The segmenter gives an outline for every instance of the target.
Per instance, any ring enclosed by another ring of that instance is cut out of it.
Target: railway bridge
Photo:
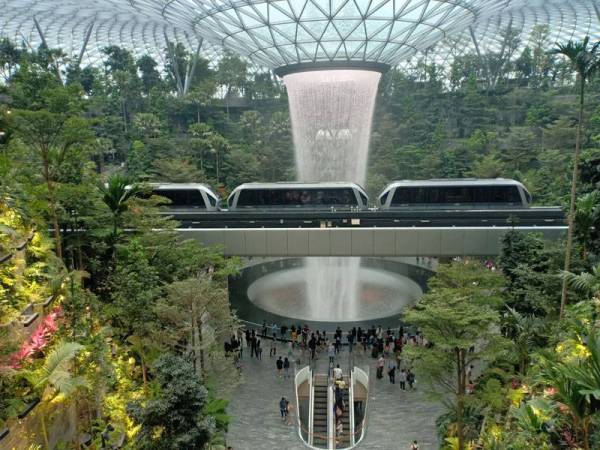
[[[537,233],[547,240],[563,239],[566,229],[564,213],[560,208],[529,208],[515,211],[497,210],[414,211],[400,212],[380,211],[342,212],[308,212],[300,211],[278,212],[173,214],[182,226],[177,230],[183,238],[196,240],[206,245],[219,245],[226,256],[261,256],[265,257],[306,256],[360,256],[383,257],[418,256],[441,257],[464,256],[494,256],[500,254],[500,238],[509,230],[517,230],[527,233]]]

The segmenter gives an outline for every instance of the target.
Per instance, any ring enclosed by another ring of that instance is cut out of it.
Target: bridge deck
[[[194,239],[206,245],[220,245],[226,256],[422,256],[491,256],[498,255],[500,251],[500,237],[512,228],[529,233],[539,233],[546,239],[551,240],[562,239],[567,226],[556,224],[551,226],[541,226],[431,227],[411,227],[301,228],[178,228],[181,237]]]
[[[505,226],[509,223],[522,226],[559,226],[565,223],[565,212],[559,207],[543,207],[543,208],[480,210],[458,209],[441,210],[425,209],[370,211],[330,210],[315,210],[300,208],[291,208],[283,210],[254,209],[235,211],[207,212],[185,209],[166,210],[165,214],[170,215],[181,223],[182,228],[308,228],[335,227],[452,227]]]

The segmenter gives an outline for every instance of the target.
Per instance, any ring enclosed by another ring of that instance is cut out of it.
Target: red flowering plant
[[[44,348],[48,345],[52,337],[58,329],[59,321],[62,314],[61,306],[57,306],[52,312],[47,315],[34,331],[30,337],[22,345],[19,350],[11,355],[8,367],[12,369],[20,369],[23,365],[24,361],[41,353]]]

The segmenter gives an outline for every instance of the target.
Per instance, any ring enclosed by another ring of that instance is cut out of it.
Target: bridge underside
[[[368,228],[231,228],[224,229],[206,228],[201,229],[189,228],[182,228],[178,230],[183,239],[194,239],[206,245],[219,245],[226,256],[427,256],[433,257],[454,256],[494,256],[500,253],[500,238],[508,231],[513,229],[528,233],[538,233],[548,240],[562,239],[567,228],[562,226],[544,227],[507,227],[486,227]]]

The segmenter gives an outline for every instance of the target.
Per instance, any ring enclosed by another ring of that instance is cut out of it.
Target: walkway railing
[[[335,414],[333,410],[333,406],[335,401],[335,396],[334,391],[333,384],[331,379],[329,379],[327,392],[328,392],[327,410],[328,426],[328,449],[334,449],[336,433]]]
[[[363,385],[367,391],[366,394],[362,412],[363,414],[362,420],[360,424],[355,429],[353,434],[354,444],[355,445],[359,444],[364,437],[366,429],[367,417],[368,400],[369,390],[370,392],[368,369],[366,371],[360,368],[355,366],[352,370],[352,375],[351,377],[352,383],[357,382]],[[354,404],[352,410],[354,412]],[[357,440],[357,435],[359,436]]]
[[[294,385],[296,401],[296,411],[298,434],[302,441],[310,444],[312,440],[312,421],[309,419],[309,428],[307,429],[301,424],[300,403],[298,392],[298,387],[303,383],[308,381],[310,385],[309,410],[309,416],[312,412],[313,395],[312,382],[312,372],[309,366],[306,366],[296,372],[294,379],[295,387]],[[302,435],[303,431],[306,432],[306,438]]]

